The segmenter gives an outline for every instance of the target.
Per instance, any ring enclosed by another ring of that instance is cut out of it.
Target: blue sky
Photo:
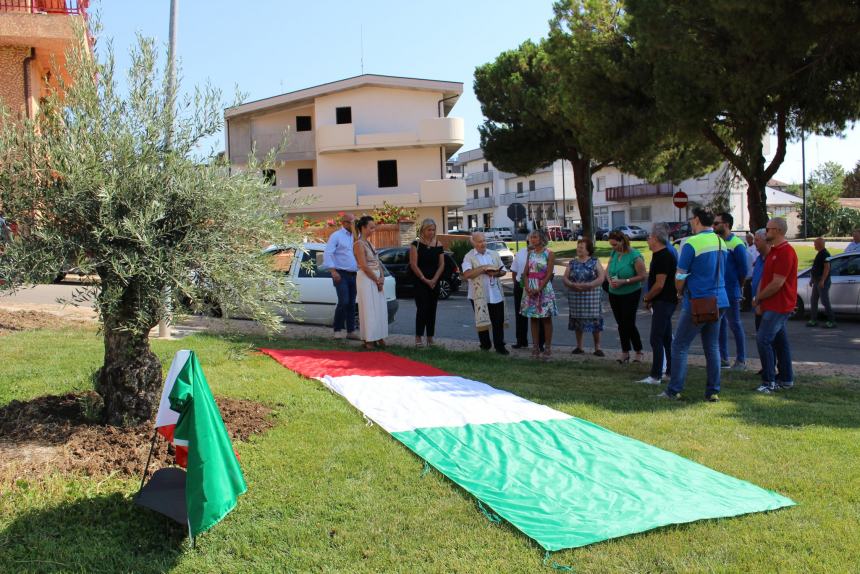
[[[471,0],[448,4],[418,0],[318,0],[314,3],[265,0],[225,1],[179,0],[178,41],[177,49],[182,69],[182,84],[187,90],[208,81],[223,91],[225,102],[232,100],[236,85],[251,101],[360,74],[363,54],[364,72],[464,82],[464,92],[451,114],[465,119],[466,140],[463,150],[475,148],[479,143],[477,127],[483,121],[479,104],[472,91],[472,77],[475,67],[491,60],[503,50],[514,48],[528,38],[536,39],[546,34],[552,10],[552,0]],[[102,39],[112,38],[120,71],[127,69],[129,48],[134,44],[136,32],[158,39],[166,53],[170,0],[149,0],[141,2],[103,0],[94,4],[103,24]],[[812,137],[806,143],[807,174],[820,163],[832,159],[851,169],[860,157],[860,128],[851,131],[846,139]],[[800,145],[792,145],[776,178],[791,182],[801,180]],[[222,150],[223,139],[212,144]]]

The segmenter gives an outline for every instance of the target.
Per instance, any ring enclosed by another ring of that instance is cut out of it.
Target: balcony
[[[299,188],[295,187],[289,188],[282,188],[280,203],[281,207],[290,213],[305,213],[350,210],[354,209],[358,204],[357,188],[355,184],[346,185],[319,186]]]
[[[452,153],[462,146],[464,138],[464,124],[462,118],[428,118],[420,121],[416,132],[383,132],[356,134],[354,124],[320,125],[317,130],[317,150],[319,154],[351,151],[380,150],[445,146]]]
[[[76,18],[86,18],[86,11],[89,4],[88,0],[0,0],[0,45],[35,48],[37,62],[45,70],[51,70],[51,59],[55,58],[61,69],[65,66],[65,53],[77,39],[73,23]]]
[[[477,198],[470,198],[466,200],[466,204],[463,210],[470,210],[491,208],[494,207],[494,197],[479,197]]]
[[[466,194],[466,187],[465,182],[461,179],[441,179],[437,180],[425,180],[420,183],[420,195],[421,205],[449,207],[460,207],[465,204]]]
[[[509,205],[512,203],[530,203],[554,201],[556,200],[554,187],[546,187],[533,190],[520,192],[513,192],[505,193],[500,196],[501,205]]]
[[[637,184],[613,187],[606,188],[606,201],[627,201],[637,199],[656,197],[670,197],[679,189],[671,183],[666,183],[652,184],[645,183],[641,184]]]
[[[0,0],[0,13],[6,12],[40,14],[85,15],[90,0]]]
[[[485,172],[478,172],[467,174],[465,178],[467,185],[473,185],[491,182],[493,178],[494,174],[494,170],[490,170]]]

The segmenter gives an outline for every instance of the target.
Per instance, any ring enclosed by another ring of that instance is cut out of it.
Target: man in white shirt
[[[332,233],[327,242],[324,252],[324,266],[329,269],[337,294],[338,301],[335,311],[333,327],[335,338],[361,339],[355,328],[356,279],[357,265],[353,250],[354,240],[352,230],[355,217],[353,213],[345,213],[341,219],[342,228]],[[346,333],[342,330],[346,327]]]
[[[492,345],[499,354],[505,355],[509,354],[504,342],[504,296],[499,278],[506,273],[498,253],[486,248],[486,237],[482,232],[472,233],[471,241],[474,248],[465,257],[462,265],[463,277],[468,280],[468,296],[475,312],[475,318],[481,349],[487,351],[491,348],[490,335],[489,331],[492,330]]]
[[[848,244],[845,249],[844,253],[860,252],[860,228],[853,229],[852,235],[853,241]]]
[[[524,348],[528,349],[528,342],[529,320],[520,314],[521,303],[523,294],[523,289],[520,282],[522,274],[525,272],[528,256],[528,245],[519,250],[515,256],[510,268],[512,274],[515,317],[515,322],[516,344],[511,346],[516,349]],[[539,348],[542,353],[544,349],[544,338],[543,323],[539,322]]]

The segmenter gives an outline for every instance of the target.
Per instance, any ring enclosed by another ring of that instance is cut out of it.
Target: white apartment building
[[[499,171],[485,158],[481,148],[459,153],[453,165],[462,171],[466,186],[466,204],[462,211],[463,227],[512,227],[513,223],[507,216],[508,206],[515,201],[527,207],[529,228],[557,225],[575,227],[582,221],[577,207],[571,164],[567,161],[559,160],[526,176]],[[592,175],[594,219],[596,226],[610,229],[620,225],[637,225],[649,231],[656,222],[686,221],[693,206],[710,204],[718,193],[727,193],[736,229],[749,229],[749,217],[746,205],[746,183],[742,180],[732,180],[725,164],[713,172],[676,184],[668,183],[652,184],[612,167],[602,169]],[[767,188],[767,204],[770,215],[787,217],[791,229],[798,224],[797,213],[801,199],[776,189]],[[684,191],[689,197],[688,207],[680,211],[672,205],[672,197],[676,191]]]
[[[447,161],[463,144],[464,124],[462,119],[448,116],[462,92],[462,83],[367,74],[232,107],[225,110],[227,156],[233,167],[245,168],[253,149],[259,159],[281,145],[286,135],[286,144],[277,152],[275,169],[265,175],[278,187],[283,189],[283,201],[291,214],[301,214],[313,219],[324,219],[343,210],[361,214],[382,206],[383,202],[416,209],[419,218],[432,217],[439,223],[440,233],[446,227],[448,211],[461,208],[465,203],[465,185],[463,179],[449,178]]]

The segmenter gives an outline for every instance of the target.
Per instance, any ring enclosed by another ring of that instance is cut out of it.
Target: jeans
[[[665,355],[668,375],[672,372],[671,368],[672,324],[672,316],[676,308],[676,303],[667,301],[655,300],[652,304],[652,315],[650,337],[650,343],[652,350],[652,366],[650,376],[656,379],[661,378],[663,369]]]
[[[692,315],[689,309],[682,308],[671,347],[672,358],[671,369],[671,380],[666,392],[671,395],[677,395],[683,390],[687,373],[687,364],[689,347],[697,335],[701,333],[702,344],[706,359],[707,381],[705,396],[716,394],[720,391],[720,367],[719,346],[718,342],[720,321],[697,325],[693,323]],[[726,309],[720,309],[720,316],[724,313]]]
[[[831,279],[828,277],[823,288],[819,288],[819,280],[812,280],[812,288],[810,304],[810,316],[812,321],[816,321],[818,313],[818,305],[819,297],[824,306],[828,322],[835,322],[835,318],[830,301],[829,291],[831,286]]]
[[[728,307],[720,322],[719,348],[721,360],[729,360],[728,345],[728,331],[731,329],[736,345],[736,360],[741,363],[746,361],[745,335],[740,315],[740,300],[734,300],[730,298]]]
[[[438,283],[432,290],[423,281],[416,281],[414,292],[414,299],[416,307],[415,333],[416,337],[423,337],[426,329],[426,337],[434,337],[435,333],[436,316],[439,293],[439,287]]]
[[[356,272],[337,270],[342,280],[334,283],[338,301],[335,311],[333,327],[335,332],[342,331],[345,323],[347,332],[355,332],[355,315],[356,289]]]
[[[762,382],[767,383],[777,383],[774,367],[775,361],[779,370],[781,382],[790,385],[794,383],[791,354],[786,331],[789,313],[780,313],[773,311],[763,311],[762,318],[756,337],[758,350],[762,366]]]
[[[609,293],[609,300],[612,311],[617,324],[622,350],[625,354],[631,350],[631,343],[633,350],[638,353],[642,351],[642,345],[640,335],[636,325],[636,314],[641,296],[641,288],[632,293],[621,295]]]

